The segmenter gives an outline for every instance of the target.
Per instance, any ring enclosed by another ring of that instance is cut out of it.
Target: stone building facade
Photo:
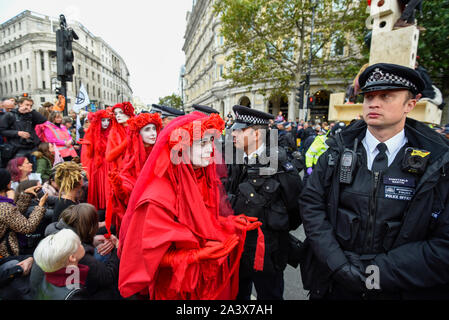
[[[36,106],[48,101],[55,102],[56,98],[55,89],[61,85],[57,78],[56,47],[56,31],[60,28],[59,19],[26,10],[0,25],[0,98],[18,97],[26,92],[34,101]],[[75,102],[81,83],[86,87],[90,99],[96,106],[101,108],[132,99],[132,91],[129,81],[129,71],[124,61],[116,51],[112,48],[101,38],[92,34],[89,30],[80,23],[68,21],[68,26],[74,30],[80,39],[73,41],[74,60],[73,64],[75,71],[72,82],[67,82],[67,95],[69,110]]]

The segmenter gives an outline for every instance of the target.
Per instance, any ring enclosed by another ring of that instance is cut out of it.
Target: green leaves
[[[214,7],[215,13],[220,16],[221,35],[225,37],[225,47],[228,51],[226,60],[230,63],[226,69],[225,78],[232,80],[233,85],[238,86],[252,85],[257,83],[267,84],[261,90],[262,92],[269,88],[286,94],[294,84],[305,78],[309,56],[312,12],[311,1],[303,0],[216,0]],[[351,0],[320,0],[316,10],[315,25],[315,41],[312,50],[312,67],[318,71],[318,77],[325,79],[331,77],[344,77],[348,76],[346,63],[350,63],[349,69],[351,79],[367,59],[366,55],[361,54],[356,50],[347,50],[346,47],[362,47],[365,32],[366,6],[366,1],[362,1],[358,4]],[[335,46],[340,48],[339,52],[343,51],[343,55],[335,55]],[[338,39],[334,39],[337,32],[341,35]],[[356,68],[351,66],[356,63]]]
[[[159,98],[159,100],[158,104],[161,105],[167,106],[179,109],[182,107],[182,98],[178,95],[173,93],[172,95]]]

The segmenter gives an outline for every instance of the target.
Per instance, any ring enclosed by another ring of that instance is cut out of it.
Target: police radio
[[[354,144],[354,149],[352,150],[345,148],[345,149],[341,157],[340,163],[339,182],[342,183],[347,184],[351,184],[352,182],[353,175],[357,161],[357,157],[356,150],[358,143],[358,139],[355,139]]]

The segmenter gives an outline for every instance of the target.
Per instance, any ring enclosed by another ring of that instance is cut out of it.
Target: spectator
[[[76,233],[69,229],[64,229],[47,237],[40,242],[34,253],[34,257],[36,264],[45,274],[40,283],[35,282],[36,288],[33,288],[35,294],[34,298],[37,300],[82,300],[86,299],[84,287],[87,277],[89,271],[89,267],[79,263],[81,259],[85,256],[85,251],[80,239]],[[78,273],[79,277],[73,277],[74,270]]]
[[[285,119],[283,115],[282,111],[279,111],[278,115],[275,119],[276,122],[285,122]]]
[[[37,180],[42,183],[41,176],[39,173],[33,173],[33,166],[31,162],[25,157],[19,157],[10,160],[7,165],[7,169],[11,175],[12,181],[12,189],[15,190],[20,182],[28,180]]]
[[[47,142],[41,142],[39,145],[38,150],[33,153],[36,158],[37,167],[35,172],[41,175],[42,182],[46,182],[49,178],[51,173],[54,161],[54,145]]]
[[[78,155],[72,145],[72,138],[69,133],[67,129],[62,123],[62,114],[58,111],[53,111],[50,115],[48,121],[41,125],[37,126],[36,131],[41,140],[46,142],[53,143],[56,145],[58,151],[65,161],[69,161]]]
[[[27,189],[23,192],[18,194],[16,204],[13,200],[6,197],[6,191],[10,189],[11,183],[11,175],[4,169],[0,169],[0,257],[19,256],[19,246],[16,232],[26,234],[34,231],[42,219],[46,210],[44,206],[47,200],[47,195],[43,196],[28,218],[27,219],[24,215],[31,201],[33,195],[36,196],[36,192],[39,187],[35,186]]]
[[[4,99],[2,103],[2,108],[5,113],[7,112],[11,112],[14,108],[15,110],[15,102],[10,99]]]
[[[48,196],[45,206],[45,214],[37,226],[32,232],[26,233],[18,233],[17,235],[19,246],[19,252],[23,255],[31,255],[39,242],[42,238],[43,240],[45,228],[52,222],[53,208],[57,198]],[[36,195],[33,195],[28,207],[23,214],[24,217],[28,219],[34,210],[39,204],[40,199],[46,194],[41,189],[41,184],[36,180],[29,180],[21,182],[18,186],[15,197],[16,203],[20,194],[33,187],[37,187]]]
[[[61,163],[56,166],[55,179],[57,185],[61,196],[57,203],[56,203],[52,221],[57,222],[61,213],[68,207],[71,205],[76,205],[81,197],[81,193],[83,184],[83,170],[80,165],[71,161]]]
[[[415,25],[415,10],[421,10],[422,4],[422,0],[399,0],[399,4],[401,5],[402,11],[401,17],[397,20],[393,27],[395,29],[412,26],[413,25]],[[426,29],[425,28],[420,26],[416,26],[420,31],[425,31]]]
[[[53,110],[54,105],[50,102],[44,102],[46,103],[42,104],[42,107],[50,114]]]
[[[35,131],[36,125],[46,122],[46,118],[36,111],[32,110],[33,100],[24,96],[19,101],[18,109],[14,109],[4,115],[0,120],[0,134],[7,139],[7,143],[13,146],[14,150],[12,151],[11,158],[25,156],[30,154],[37,149],[37,147],[40,141]]]
[[[53,197],[58,197],[59,193],[59,189],[55,181],[55,171],[53,168],[47,181],[42,185],[42,188],[43,192],[49,194],[49,197],[55,196]]]
[[[38,112],[48,120],[50,113],[51,112],[47,111],[49,110],[43,107],[42,107],[38,109]]]
[[[73,125],[73,119],[71,117],[65,116],[62,121],[63,125],[67,128],[68,131],[70,131],[70,129]]]
[[[72,229],[79,237],[85,250],[86,254],[79,262],[84,265],[88,266],[89,270],[86,281],[86,287],[89,298],[100,299],[116,299],[120,298],[118,291],[118,280],[119,262],[117,254],[118,239],[112,235],[109,240],[105,239],[103,235],[97,235],[99,223],[96,208],[86,202],[78,205],[67,208],[62,214],[58,222],[50,224],[46,230],[46,236],[57,232],[64,229]],[[31,283],[39,283],[43,276],[41,268],[32,269]],[[109,255],[107,262],[102,262],[95,257],[96,252],[100,255]]]

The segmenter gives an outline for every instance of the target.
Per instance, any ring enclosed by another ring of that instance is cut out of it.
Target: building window
[[[45,81],[42,81],[42,89],[46,90],[44,89],[46,89],[46,85]]]
[[[24,82],[22,77],[20,81],[21,81],[21,90],[24,91]]]
[[[86,77],[90,76],[89,75],[89,71],[87,67],[86,69]]]
[[[101,98],[101,90],[102,89],[98,88],[98,98],[102,99]]]
[[[27,58],[26,60],[27,70],[29,70],[29,59]]]
[[[44,71],[45,69],[44,53],[42,51],[40,52],[41,64],[41,70]]]
[[[5,87],[5,94],[9,93],[8,92],[8,89],[7,82],[4,83]]]
[[[95,96],[96,90],[95,91],[95,86],[93,86],[92,91],[92,96]]]
[[[14,72],[17,73],[17,64],[18,63],[14,62]]]
[[[43,104],[45,101],[45,97],[41,97],[40,100]]]
[[[10,76],[12,72],[11,71],[11,65],[9,64],[8,66]]]
[[[340,56],[344,55],[344,50],[345,44],[344,39],[342,35],[337,33],[332,39],[331,48],[331,55],[334,56]]]
[[[21,73],[23,71],[23,67],[22,60],[20,60],[19,62],[19,66]]]
[[[92,80],[95,80],[95,74],[96,73],[92,72]]]

